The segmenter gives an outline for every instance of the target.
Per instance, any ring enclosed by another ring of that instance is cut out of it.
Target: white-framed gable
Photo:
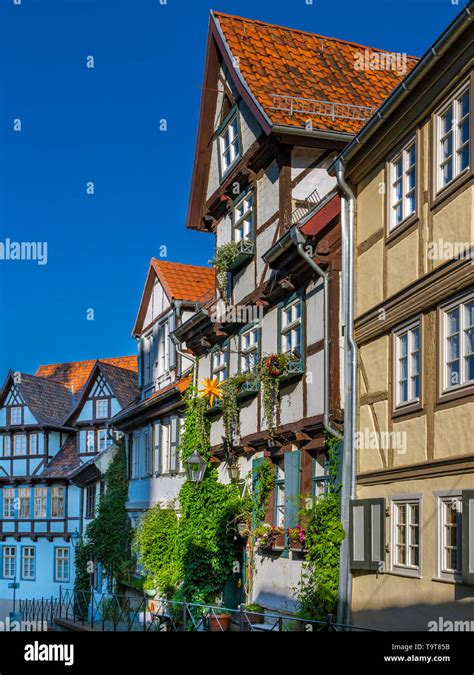
[[[38,425],[38,421],[28,407],[24,398],[15,383],[12,383],[3,404],[0,408],[0,427],[9,426],[15,426]]]
[[[146,327],[150,326],[157,318],[161,316],[169,310],[171,310],[171,304],[167,294],[154,271],[152,273],[156,276],[149,296],[144,318],[143,326]]]
[[[97,370],[95,380],[92,384],[88,395],[83,404],[77,419],[78,422],[93,421],[98,421],[108,419],[115,415],[122,409],[110,386],[101,372]]]

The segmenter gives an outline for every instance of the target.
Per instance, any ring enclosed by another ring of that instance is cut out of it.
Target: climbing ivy
[[[132,533],[129,517],[125,507],[128,497],[128,485],[126,467],[126,456],[124,444],[120,442],[113,458],[104,476],[104,493],[100,500],[96,517],[89,525],[86,532],[86,538],[89,543],[89,550],[94,561],[100,562],[104,573],[110,578],[126,580],[129,576],[132,565],[131,547]]]
[[[90,598],[90,593],[91,577],[88,568],[88,564],[92,557],[91,546],[86,543],[82,542],[75,548],[75,580],[74,584],[75,610],[75,615],[80,619],[88,619],[88,609]]]
[[[184,417],[184,423],[182,431],[180,435],[180,441],[178,452],[182,462],[187,459],[196,451],[205,459],[210,459],[210,422],[206,414],[208,407],[208,401],[198,396],[197,388],[190,386],[187,390],[184,397],[185,406]]]
[[[210,262],[216,268],[218,282],[221,288],[223,297],[226,298],[227,294],[227,273],[234,262],[238,254],[238,246],[235,241],[231,241],[222,245],[216,249],[215,256]]]
[[[313,500],[307,500],[307,505],[302,515],[305,525],[305,540],[306,556],[298,591],[301,616],[326,621],[328,614],[335,614],[337,605],[338,594],[340,546],[344,538],[345,534],[341,521],[340,494],[340,486],[337,482],[339,455],[338,450],[339,440],[328,436],[326,441],[331,479],[327,493]]]

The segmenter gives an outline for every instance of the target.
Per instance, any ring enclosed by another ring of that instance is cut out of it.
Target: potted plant
[[[264,622],[264,608],[260,605],[256,603],[253,603],[246,605],[242,608],[245,610],[246,616],[249,622],[253,624],[260,624]]]
[[[226,613],[213,613],[209,615],[209,632],[227,632],[230,630],[231,620],[232,618],[230,614]]]
[[[272,526],[268,523],[263,523],[255,528],[253,533],[255,538],[256,545],[261,548],[266,549],[272,549],[278,536],[283,533],[282,528]]]
[[[287,533],[289,544],[291,549],[296,550],[300,550],[304,547],[305,535],[305,531],[303,527],[299,525],[295,526],[287,529]]]

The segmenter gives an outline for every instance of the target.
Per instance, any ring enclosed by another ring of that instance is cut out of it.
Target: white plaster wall
[[[324,335],[324,306],[323,283],[322,279],[318,279],[316,283],[310,284],[307,289],[306,310],[307,344],[310,345],[323,339]]]
[[[322,161],[320,166],[310,171],[295,187],[292,192],[292,198],[300,200],[306,199],[315,189],[317,189],[319,196],[322,197],[332,190],[336,185],[336,178],[329,175],[327,171],[328,166],[332,163],[333,157],[331,156]]]
[[[259,227],[263,225],[270,217],[272,217],[279,208],[279,168],[275,159],[268,167],[263,175],[257,182],[257,222]]]
[[[309,417],[317,415],[323,414],[324,410],[324,352],[321,351],[313,355],[307,357],[306,376],[308,378],[307,389],[307,413]]]

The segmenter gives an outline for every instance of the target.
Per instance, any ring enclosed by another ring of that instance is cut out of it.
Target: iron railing
[[[335,623],[329,615],[326,621],[311,620],[275,612],[257,612],[246,610],[243,605],[238,609],[232,609],[219,606],[185,602],[177,602],[164,599],[152,599],[145,597],[92,593],[88,590],[82,591],[60,589],[60,598],[45,598],[19,601],[24,621],[37,621],[46,622],[53,629],[75,630],[86,627],[92,630],[120,632],[142,631],[179,632],[193,631],[202,632],[246,631],[251,632],[296,632],[372,631],[372,629]]]
[[[316,99],[312,99],[294,96],[275,94],[270,94],[273,101],[273,105],[269,106],[270,109],[286,113],[290,116],[296,115],[308,115],[326,117],[330,117],[333,121],[337,118],[351,121],[366,122],[372,115],[375,112],[376,108],[366,106]]]
[[[301,202],[293,211],[291,215],[291,225],[295,225],[308,215],[312,211],[316,208],[321,201],[321,198],[316,188],[303,200]]]

